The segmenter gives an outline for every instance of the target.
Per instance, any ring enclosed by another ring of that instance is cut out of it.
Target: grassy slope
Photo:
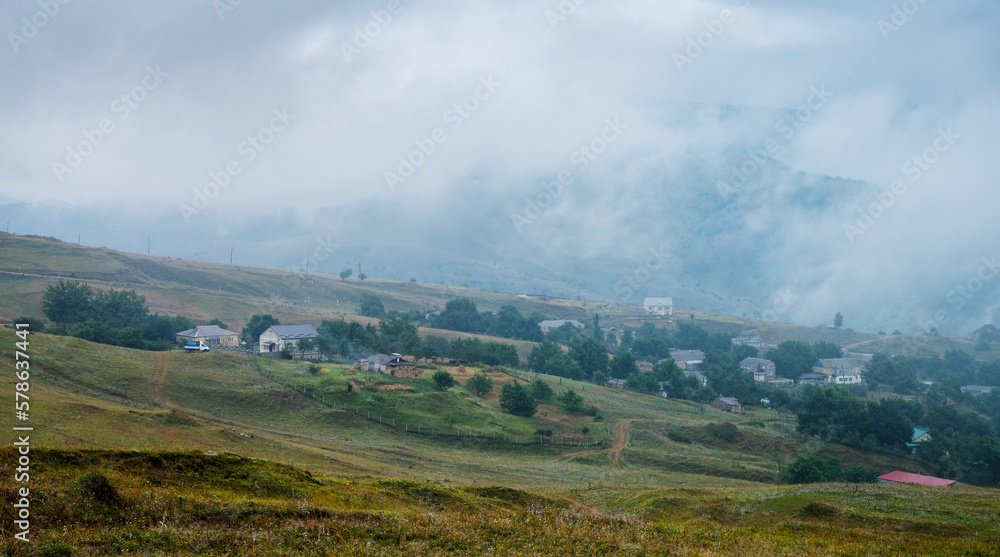
[[[195,452],[69,451],[35,450],[32,454],[32,545],[11,540],[12,505],[0,507],[5,533],[0,545],[5,555],[241,555],[618,555],[992,555],[1000,542],[1000,505],[992,492],[968,488],[940,489],[897,486],[848,486],[833,484],[808,486],[711,489],[677,488],[581,489],[567,495],[537,495],[502,487],[453,486],[402,480],[341,480],[307,473],[298,469],[232,455],[207,455]],[[80,477],[97,473],[106,478],[114,490],[98,495],[81,489]],[[0,490],[10,493],[12,449],[0,448]]]
[[[340,318],[369,323],[368,319],[355,315],[362,292],[380,295],[387,309],[406,310],[417,308],[430,311],[442,309],[447,301],[459,296],[474,299],[481,310],[495,310],[505,304],[515,305],[524,315],[537,311],[554,318],[575,319],[588,323],[597,311],[604,326],[638,325],[646,319],[639,307],[474,290],[462,287],[371,279],[361,282],[328,275],[300,275],[287,271],[122,253],[102,248],[89,248],[53,240],[0,233],[0,286],[7,295],[0,299],[0,322],[24,315],[41,315],[41,296],[47,286],[62,277],[88,281],[96,288],[133,288],[146,297],[151,311],[172,315],[185,315],[201,323],[217,317],[238,331],[253,313],[270,312],[284,322],[312,322]],[[824,340],[868,354],[878,349],[898,353],[915,354],[942,353],[950,347],[965,350],[984,360],[1000,357],[1000,352],[975,352],[973,344],[963,339],[920,337],[884,337],[858,332],[760,321],[696,310],[677,310],[677,321],[690,320],[712,331],[746,334],[758,334],[779,342],[790,339]],[[421,335],[437,334],[451,339],[465,334],[421,329]],[[522,358],[530,348],[530,343],[516,343]]]

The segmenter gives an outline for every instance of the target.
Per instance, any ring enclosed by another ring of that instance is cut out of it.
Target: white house
[[[672,316],[673,312],[673,303],[672,298],[645,298],[644,303],[644,309],[646,314],[649,315]]]
[[[273,325],[266,330],[260,335],[259,342],[259,348],[260,352],[279,352],[287,346],[292,351],[299,340],[316,338],[320,336],[319,334],[311,324],[297,324],[295,325]]]

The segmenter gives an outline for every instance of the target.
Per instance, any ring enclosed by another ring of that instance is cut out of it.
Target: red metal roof
[[[895,471],[882,475],[877,479],[897,483],[915,484],[927,486],[949,486],[955,483],[955,481],[946,479],[899,471]]]

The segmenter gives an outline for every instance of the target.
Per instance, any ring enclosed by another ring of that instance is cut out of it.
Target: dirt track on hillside
[[[157,401],[168,407],[173,406],[172,402],[168,399],[164,393],[164,382],[170,367],[169,354],[165,352],[158,352],[156,355],[156,366],[149,380],[149,391]]]
[[[614,440],[611,447],[605,450],[583,451],[565,454],[558,458],[555,462],[564,462],[578,457],[599,454],[607,454],[609,460],[609,464],[614,468],[621,468],[621,455],[624,449],[627,447],[630,440],[630,426],[634,419],[623,419],[616,422],[614,429]]]

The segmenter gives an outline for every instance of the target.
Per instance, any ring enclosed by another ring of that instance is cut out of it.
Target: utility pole
[[[231,246],[231,250],[230,263],[232,266],[233,262],[233,254],[234,248],[235,247]]]
[[[151,237],[147,236],[147,255],[150,255],[150,238]]]
[[[80,245],[81,239],[81,237],[82,233],[78,233],[78,245]]]
[[[358,267],[359,270],[358,275],[359,281],[361,281],[361,262],[359,262]]]

